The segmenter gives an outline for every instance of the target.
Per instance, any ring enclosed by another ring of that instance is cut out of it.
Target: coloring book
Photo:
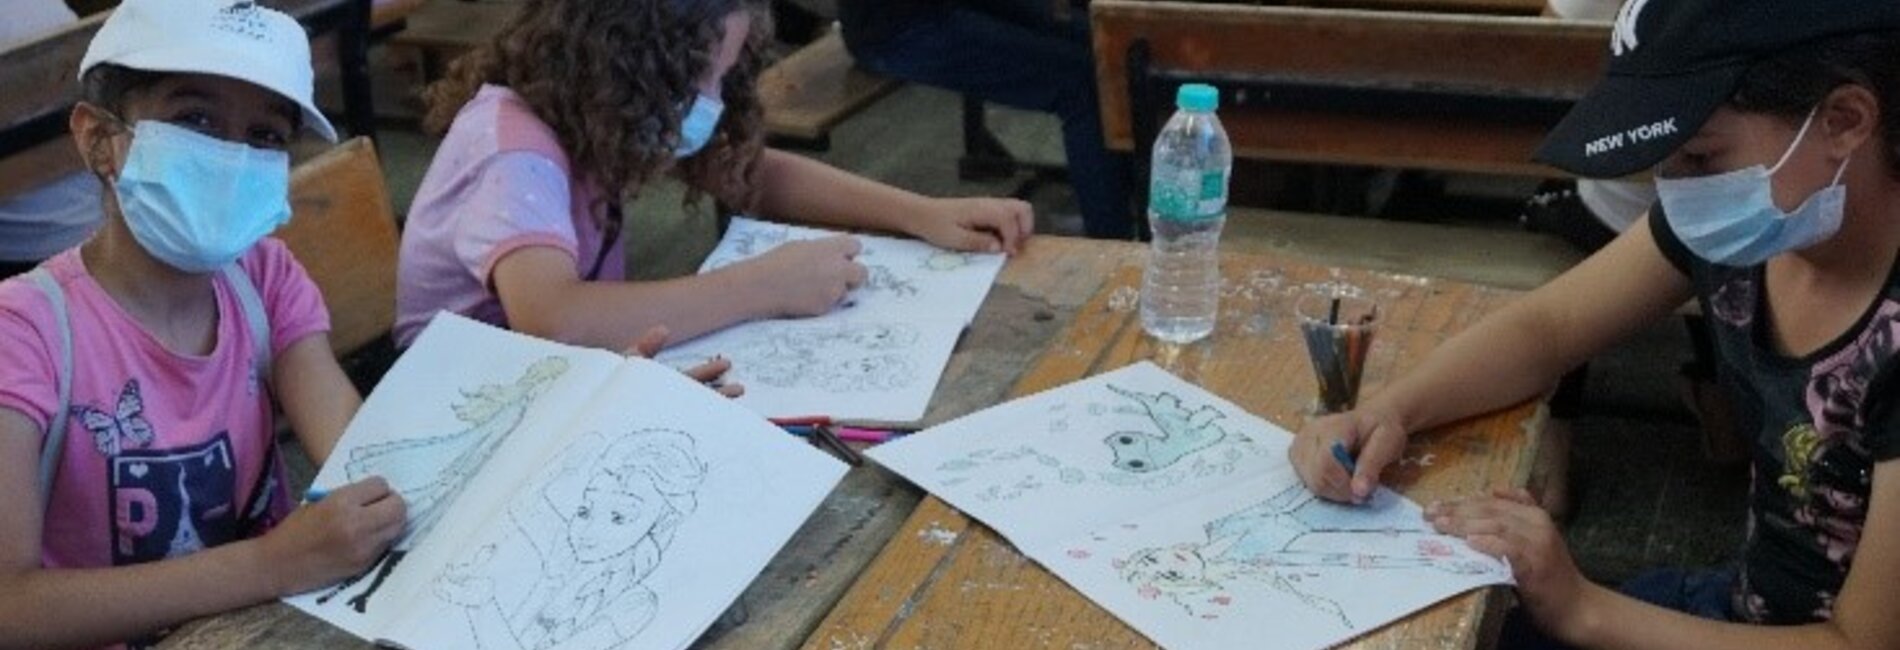
[[[1272,638],[1276,648],[1322,648],[1350,639],[1426,606],[1476,587],[1510,582],[1506,565],[1472,550],[1461,540],[1433,532],[1414,503],[1383,487],[1367,505],[1342,505],[1318,499],[1301,484],[1285,456],[1293,435],[1153,365],[1144,362],[961,418],[870,451],[869,456],[997,530],[1030,557],[1160,645],[1174,650],[1260,647],[1261,639]]]
[[[414,649],[686,648],[723,612],[813,511],[844,472],[845,466],[664,364],[538,340],[445,313],[438,316],[370,396],[313,482],[325,490],[372,476],[382,476],[408,503],[408,528],[389,553],[359,577],[285,601],[368,640]]]
[[[907,422],[922,418],[961,332],[971,323],[1005,261],[1002,255],[947,251],[919,241],[859,235],[862,251],[857,260],[868,268],[869,278],[830,313],[816,318],[767,320],[738,325],[668,349],[657,358],[676,367],[689,367],[721,355],[733,361],[730,379],[744,383],[747,392],[737,401],[771,417],[819,414],[856,419]],[[786,242],[835,236],[841,233],[735,217],[718,245],[701,267],[702,273],[760,255]]]

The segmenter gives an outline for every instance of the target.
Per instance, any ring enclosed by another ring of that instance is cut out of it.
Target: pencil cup
[[[1318,382],[1318,410],[1322,413],[1333,413],[1351,410],[1355,405],[1363,369],[1380,316],[1377,304],[1353,288],[1343,287],[1305,293],[1297,300],[1295,308],[1301,330]]]

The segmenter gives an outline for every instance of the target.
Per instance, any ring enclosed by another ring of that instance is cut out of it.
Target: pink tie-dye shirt
[[[398,344],[406,347],[437,312],[445,310],[506,328],[506,318],[490,278],[495,264],[508,254],[529,246],[556,247],[574,258],[578,276],[593,280],[624,280],[624,252],[618,241],[603,242],[606,236],[595,214],[607,209],[593,185],[576,178],[554,133],[514,91],[488,84],[462,108],[431,163],[410,210],[401,245],[396,336]]]

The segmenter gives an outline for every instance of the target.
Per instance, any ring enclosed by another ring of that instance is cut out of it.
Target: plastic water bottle
[[[1225,219],[1232,154],[1229,140],[1214,112],[1219,102],[1217,89],[1204,84],[1190,84],[1180,87],[1176,98],[1177,110],[1157,138],[1153,150],[1148,218],[1153,236],[1140,303],[1142,325],[1146,331],[1160,340],[1183,345],[1210,335],[1215,326],[1219,299],[1218,243]]]

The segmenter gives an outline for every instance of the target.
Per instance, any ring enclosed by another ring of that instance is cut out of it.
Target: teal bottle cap
[[[1219,95],[1218,90],[1208,84],[1185,84],[1178,89],[1176,100],[1177,107],[1191,111],[1212,112],[1219,106]]]

